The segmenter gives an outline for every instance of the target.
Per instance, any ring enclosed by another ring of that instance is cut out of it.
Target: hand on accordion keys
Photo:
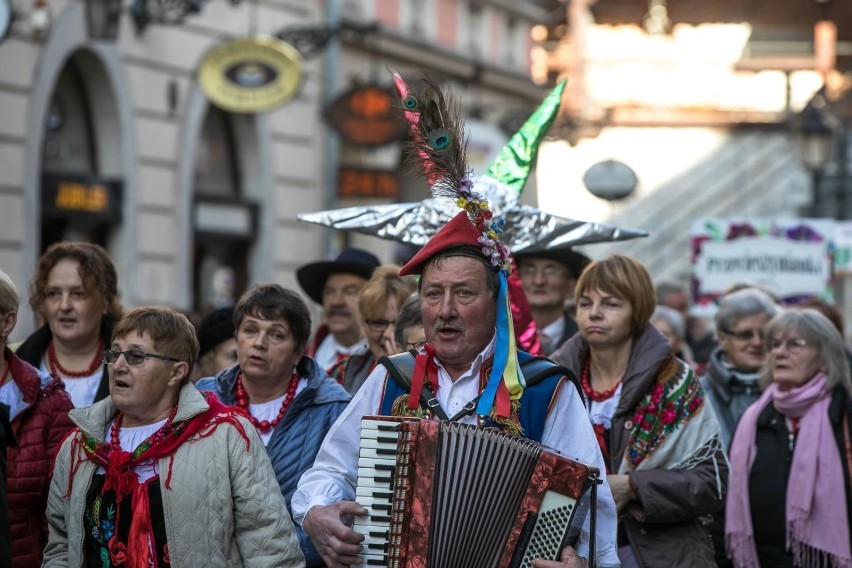
[[[587,568],[589,564],[586,559],[578,555],[574,548],[566,545],[561,555],[560,561],[551,561],[540,559],[533,560],[532,565],[533,568]]]
[[[367,515],[367,510],[356,502],[352,501],[341,501],[325,506],[314,506],[307,513],[302,524],[302,528],[308,535],[319,553],[329,568],[343,568],[360,565],[362,561],[361,553],[364,536],[352,530],[345,522],[347,517]]]

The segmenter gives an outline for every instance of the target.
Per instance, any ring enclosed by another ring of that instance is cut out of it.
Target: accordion
[[[557,560],[564,546],[576,544],[586,515],[594,498],[599,473],[597,469],[568,459],[535,442],[492,429],[444,421],[365,416],[362,422],[356,501],[367,509],[368,516],[355,517],[353,529],[364,535],[363,566],[383,566],[389,568],[506,568],[529,567],[535,558]]]

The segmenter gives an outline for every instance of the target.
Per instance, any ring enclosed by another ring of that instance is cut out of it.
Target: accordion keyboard
[[[387,566],[387,552],[392,494],[395,471],[399,422],[365,419],[361,425],[361,438],[359,454],[358,477],[355,500],[368,510],[368,516],[355,517],[353,530],[365,536],[363,554],[364,566]]]

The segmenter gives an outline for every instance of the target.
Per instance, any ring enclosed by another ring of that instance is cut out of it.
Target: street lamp
[[[812,198],[811,215],[818,216],[823,212],[820,206],[821,200],[821,185],[823,170],[826,165],[830,161],[834,139],[834,130],[822,109],[825,105],[825,101],[822,95],[816,95],[799,114],[792,119],[792,128],[793,142],[801,161],[810,171],[812,175]],[[838,202],[838,211],[843,211]]]

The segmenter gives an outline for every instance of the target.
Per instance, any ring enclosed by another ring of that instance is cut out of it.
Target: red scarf
[[[151,559],[148,543],[153,541],[153,534],[147,483],[140,483],[133,469],[143,461],[170,458],[165,488],[169,490],[175,451],[185,442],[197,435],[201,438],[211,435],[219,425],[227,422],[235,426],[246,442],[247,448],[250,442],[244,427],[236,418],[243,414],[238,410],[224,405],[208,393],[201,393],[209,406],[208,410],[185,421],[165,425],[140,445],[132,453],[113,446],[109,441],[101,443],[83,432],[82,439],[76,437],[73,445],[81,445],[85,453],[85,458],[103,467],[106,471],[103,491],[114,490],[117,504],[127,495],[131,495],[133,515],[127,545],[116,541],[110,541],[111,553],[114,546],[123,550],[128,568],[148,568]],[[68,493],[70,495],[73,478],[83,458],[80,458],[71,468]],[[80,455],[73,450],[71,455]],[[116,527],[119,522],[117,512]]]
[[[423,347],[424,353],[420,353],[416,356],[412,379],[410,394],[408,400],[408,407],[411,411],[418,407],[425,380],[429,381],[433,394],[436,394],[438,389],[438,368],[434,359],[435,351],[433,347],[427,343]]]

